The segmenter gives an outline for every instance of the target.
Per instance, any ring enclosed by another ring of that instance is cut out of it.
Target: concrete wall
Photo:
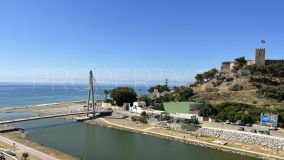
[[[274,138],[270,136],[262,135],[251,133],[235,131],[228,131],[215,129],[207,128],[201,128],[196,131],[195,134],[206,136],[215,137],[224,139],[232,141],[238,141],[243,143],[254,144],[265,146],[271,148],[280,149],[284,149],[284,139],[282,138]]]

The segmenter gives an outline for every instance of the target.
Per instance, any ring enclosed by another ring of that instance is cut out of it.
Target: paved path
[[[1,156],[4,156],[5,160],[17,160],[19,159],[13,158],[4,152],[2,151],[0,151],[0,156],[2,158]]]
[[[49,155],[39,151],[32,148],[19,143],[11,140],[2,136],[0,136],[0,141],[1,141],[9,145],[17,147],[16,148],[16,149],[21,151],[22,152],[26,152],[42,160],[60,160]]]
[[[151,127],[147,128],[141,131],[145,131],[143,132],[153,129],[158,127]]]
[[[269,136],[261,134],[255,133],[251,133],[250,130],[255,129],[258,131],[267,131],[268,129],[268,127],[259,126],[255,125],[252,127],[240,126],[228,124],[216,123],[212,123],[204,122],[202,125],[203,128],[210,128],[220,130],[224,130],[232,132],[236,132],[240,133],[238,130],[240,127],[244,127],[245,131],[243,132],[242,133],[253,134],[260,136],[268,137],[277,139],[284,140],[284,134],[283,130],[274,131],[270,131],[271,136]]]
[[[252,151],[251,151],[244,149],[236,148],[222,145],[216,144],[211,143],[202,141],[200,140],[189,138],[185,138],[177,136],[165,134],[164,133],[160,133],[153,131],[148,131],[150,130],[143,131],[142,129],[138,129],[124,126],[110,122],[103,118],[99,118],[102,120],[106,123],[110,125],[116,126],[118,127],[130,129],[150,134],[155,135],[163,136],[164,137],[168,137],[180,140],[185,140],[190,142],[194,142],[194,143],[207,145],[211,146],[220,147],[226,149],[232,150],[240,152],[253,154],[255,155],[259,155],[265,157],[275,158],[280,160],[284,160],[284,157],[282,157],[275,155],[266,155],[268,154]],[[149,127],[148,129],[150,129]]]

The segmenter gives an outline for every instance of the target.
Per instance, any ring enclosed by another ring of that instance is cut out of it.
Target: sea
[[[0,109],[9,108],[14,108],[36,106],[41,106],[47,104],[51,104],[62,103],[66,102],[87,100],[88,94],[88,85],[84,84],[53,84],[31,83],[0,83]],[[138,95],[147,94],[148,87],[141,85],[124,85],[102,84],[95,84],[94,88],[95,98],[96,100],[100,100],[105,99],[104,90],[110,90],[116,87],[121,86],[125,86],[133,88]]]

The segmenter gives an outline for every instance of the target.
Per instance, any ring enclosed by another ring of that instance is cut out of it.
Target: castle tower
[[[259,66],[264,65],[265,65],[265,48],[258,48],[256,49],[255,60],[255,64]]]

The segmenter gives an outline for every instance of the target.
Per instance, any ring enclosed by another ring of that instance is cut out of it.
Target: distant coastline
[[[88,85],[75,84],[77,85],[59,84],[54,85],[52,84],[36,84],[35,86],[31,83],[27,84],[19,83],[6,83],[0,82],[0,110],[4,109],[19,108],[24,108],[32,106],[39,106],[60,103],[58,104],[65,103],[75,101],[82,101],[87,99],[87,91]],[[95,99],[101,100],[105,98],[104,90],[108,90],[112,89],[116,87],[116,85],[98,85],[94,87],[95,91]],[[138,86],[133,86],[138,95],[144,94],[148,92],[148,88],[144,86],[140,86],[136,85]]]

